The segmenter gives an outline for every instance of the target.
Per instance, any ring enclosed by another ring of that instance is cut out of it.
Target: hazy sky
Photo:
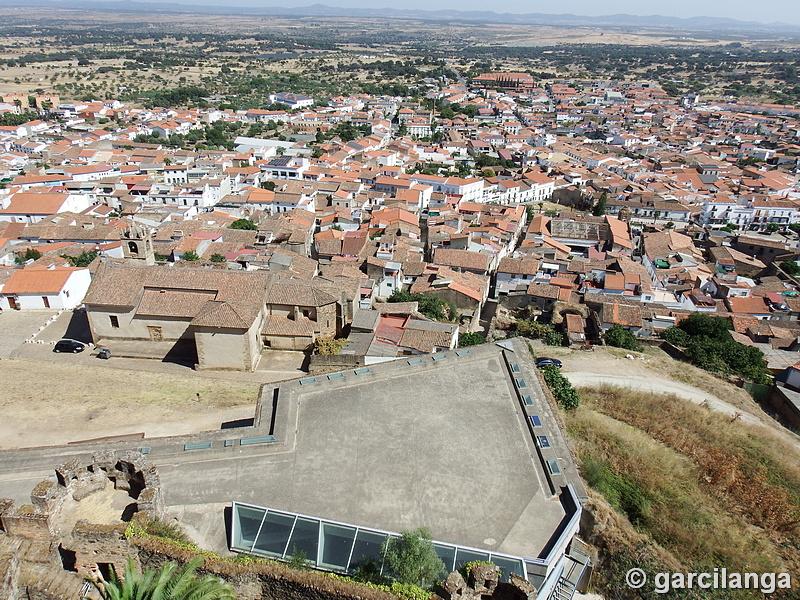
[[[777,22],[800,25],[800,0],[560,0],[556,2],[539,0],[367,0],[290,0],[282,4],[273,0],[176,0],[182,4],[229,5],[250,6],[306,6],[317,3],[332,6],[384,7],[425,9],[488,10],[496,12],[531,13],[567,13],[590,16],[623,13],[638,15],[659,15],[679,17],[705,16],[722,17],[766,23]]]

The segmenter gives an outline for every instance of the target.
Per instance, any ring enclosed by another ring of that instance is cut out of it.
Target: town
[[[800,428],[800,108],[791,104],[793,90],[703,89],[646,72],[589,74],[522,70],[523,61],[387,60],[396,54],[353,54],[332,68],[318,47],[316,68],[342,77],[331,94],[281,70],[257,75],[250,66],[221,66],[216,87],[197,70],[169,83],[139,62],[123,85],[66,83],[66,75],[20,78],[10,58],[0,72],[0,277],[0,379],[10,382],[15,363],[47,377],[74,368],[74,379],[108,377],[122,390],[140,376],[229,386],[229,391],[195,392],[165,421],[155,403],[110,416],[115,407],[85,393],[87,409],[50,431],[48,423],[4,441],[0,488],[0,593],[14,599],[107,598],[108,588],[172,560],[227,582],[217,598],[286,598],[404,600],[642,598],[621,569],[643,564],[649,572],[711,566],[710,556],[742,571],[784,571],[783,584],[798,576],[797,432]],[[402,544],[426,546],[431,563],[412,576],[403,576]],[[70,77],[84,78],[92,60],[82,55]],[[357,89],[338,84],[372,67]],[[275,69],[299,58],[280,53],[270,59]],[[12,423],[39,419],[9,412]],[[123,67],[100,66],[99,78]],[[148,77],[164,88],[145,92]]]
[[[517,318],[528,317],[563,331],[572,346],[598,344],[611,327],[621,327],[640,339],[654,339],[689,313],[702,312],[730,318],[737,341],[761,349],[774,372],[794,365],[800,300],[797,290],[800,189],[797,176],[800,111],[785,106],[747,103],[707,104],[694,95],[672,99],[653,82],[568,81],[541,86],[527,73],[484,73],[466,84],[445,84],[418,103],[403,97],[357,95],[332,98],[322,107],[311,98],[283,90],[270,96],[277,110],[127,108],[120,101],[62,102],[55,95],[3,95],[5,116],[35,115],[39,118],[0,128],[4,143],[3,165],[0,309],[86,308],[95,343],[145,339],[164,345],[194,336],[197,367],[255,369],[262,348],[332,352],[324,343],[337,339],[337,353],[367,362],[456,347],[460,333],[505,338]],[[231,152],[221,146],[191,151],[136,140],[208,135],[221,125],[244,130],[260,125],[280,131],[282,139],[236,136]],[[236,353],[218,352],[203,337],[217,327],[241,330]],[[438,299],[438,304],[408,304],[419,297]],[[130,297],[120,307],[122,286],[130,286]],[[243,298],[236,289],[259,289]]]

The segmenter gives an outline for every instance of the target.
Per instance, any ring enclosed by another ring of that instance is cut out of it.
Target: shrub
[[[193,262],[201,260],[200,259],[199,255],[195,252],[190,250],[191,251],[187,251],[182,254],[182,260],[189,262]]]
[[[578,393],[566,377],[562,375],[557,367],[553,366],[547,366],[542,369],[544,379],[553,395],[560,406],[566,410],[572,410],[578,407],[580,403],[580,398]]]
[[[459,335],[458,344],[459,347],[464,347],[477,345],[485,343],[485,339],[483,335],[473,332],[467,332]]]
[[[624,329],[620,324],[614,324],[603,336],[605,343],[610,346],[636,351],[642,351],[642,345],[631,331]]]
[[[241,218],[234,221],[229,227],[230,229],[249,230],[256,230],[258,229],[257,225],[250,220],[245,218]]]
[[[216,263],[222,263],[226,262],[226,260],[224,256],[218,253],[215,253],[210,256],[210,261]]]
[[[314,342],[314,355],[331,356],[338,355],[346,344],[347,340],[345,339],[333,338],[317,337]]]
[[[564,335],[556,330],[550,325],[543,324],[532,320],[521,319],[517,319],[515,323],[514,329],[517,334],[529,338],[542,340],[546,344],[552,346],[563,346],[565,339]]]
[[[458,320],[459,316],[458,310],[454,303],[446,301],[436,296],[420,293],[412,294],[404,290],[396,289],[389,298],[387,302],[417,302],[419,312],[428,318],[440,321],[448,321],[453,322]]]
[[[435,552],[431,535],[428,529],[423,527],[413,531],[402,531],[399,538],[388,537],[383,547],[386,563],[396,579],[399,583],[421,586],[430,586],[446,572],[445,565]]]

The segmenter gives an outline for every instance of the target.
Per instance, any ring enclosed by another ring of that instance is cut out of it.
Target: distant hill
[[[146,13],[175,13],[228,14],[235,15],[332,17],[337,16],[429,20],[559,26],[591,26],[653,28],[662,28],[679,30],[730,31],[769,31],[785,34],[800,34],[800,26],[777,23],[764,24],[752,21],[741,21],[724,17],[702,17],[680,18],[655,15],[641,16],[622,14],[593,17],[568,14],[529,13],[525,14],[501,13],[490,11],[426,10],[380,8],[347,8],[316,4],[305,6],[264,6],[248,0],[240,0],[237,5],[217,6],[204,3],[192,4],[163,4],[150,1],[138,2],[127,0],[94,1],[90,0],[0,0],[0,7],[45,7],[102,11]]]

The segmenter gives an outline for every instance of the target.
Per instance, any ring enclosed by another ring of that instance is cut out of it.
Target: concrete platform
[[[181,465],[160,467],[167,503],[179,514],[194,506],[233,500],[391,531],[399,531],[427,526],[437,540],[522,556],[538,556],[553,539],[566,514],[560,500],[552,493],[500,348],[486,345],[460,357],[451,352],[444,360],[425,359],[410,366],[406,359],[371,367],[368,372],[347,371],[342,378],[319,377],[281,384],[280,401],[286,409],[284,426],[275,431],[279,439],[286,439],[286,447],[253,460],[204,461],[202,475]],[[529,370],[530,390],[544,403],[534,378]],[[213,546],[220,545],[207,530],[203,538]]]

